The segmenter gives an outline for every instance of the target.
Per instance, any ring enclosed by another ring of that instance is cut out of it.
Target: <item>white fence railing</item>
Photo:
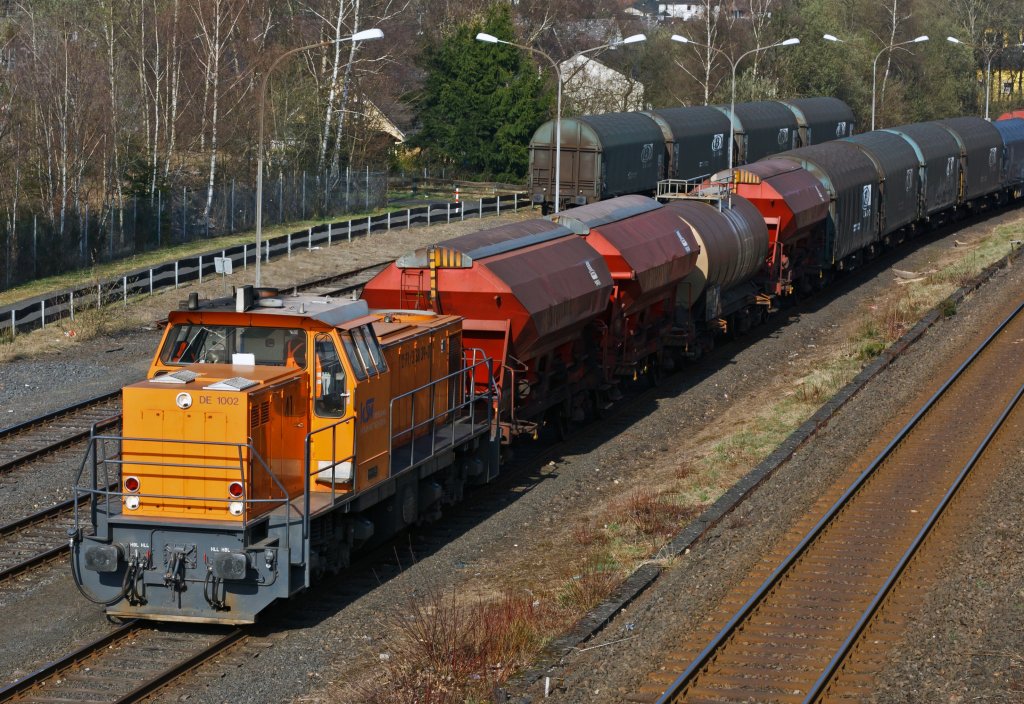
[[[255,264],[256,248],[254,243],[247,243],[184,258],[145,269],[134,270],[118,277],[37,297],[0,307],[0,332],[13,336],[18,333],[40,328],[66,318],[74,319],[76,311],[105,305],[120,300],[126,303],[129,297],[183,285],[215,274],[215,257],[231,258],[233,270]],[[262,244],[262,261],[268,262],[275,258],[290,256],[293,251],[328,246],[372,233],[444,223],[512,211],[531,204],[525,194],[488,197],[455,203],[434,204],[362,218],[329,223],[265,240]]]

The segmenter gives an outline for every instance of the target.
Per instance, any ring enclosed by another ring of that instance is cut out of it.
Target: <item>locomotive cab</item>
[[[93,437],[75,491],[92,499],[89,527],[76,517],[73,566],[83,594],[108,605],[108,614],[179,621],[251,623],[262,608],[309,585],[312,574],[344,567],[352,550],[416,521],[445,499],[456,499],[468,474],[496,474],[497,446],[492,440],[491,398],[466,382],[479,370],[466,369],[461,346],[461,320],[455,316],[371,314],[364,302],[295,296],[234,305],[230,298],[173,312],[146,379],[123,388],[122,434]],[[451,480],[445,488],[429,477],[438,473]]]

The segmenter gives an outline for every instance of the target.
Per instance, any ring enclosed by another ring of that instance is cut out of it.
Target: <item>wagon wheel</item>
[[[602,419],[604,416],[604,410],[602,406],[603,399],[600,390],[594,389],[588,393],[588,403],[589,419],[594,421]]]
[[[660,362],[655,354],[646,358],[644,371],[647,382],[650,387],[655,388],[661,384],[663,374]]]
[[[542,437],[547,441],[556,442],[560,442],[566,439],[569,433],[569,415],[564,403],[548,409],[545,413],[542,425]]]

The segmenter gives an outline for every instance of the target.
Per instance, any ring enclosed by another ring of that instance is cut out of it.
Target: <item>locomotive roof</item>
[[[186,303],[174,313],[187,315],[197,312],[232,313],[270,317],[281,316],[307,318],[321,322],[332,327],[337,327],[368,314],[368,307],[365,301],[317,296],[306,294],[281,294],[265,288],[240,310],[237,298],[227,297],[204,301],[194,301],[194,307]],[[235,294],[242,293],[240,288]]]

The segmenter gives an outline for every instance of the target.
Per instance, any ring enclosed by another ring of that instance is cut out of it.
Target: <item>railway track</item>
[[[881,616],[892,602],[917,598],[900,593],[900,586],[911,573],[938,580],[946,550],[928,537],[975,508],[963,494],[981,498],[985,492],[969,491],[972,482],[980,482],[998,463],[981,461],[989,449],[996,451],[1002,443],[1017,442],[1022,415],[1016,406],[1024,393],[1024,365],[1020,365],[1020,345],[1024,339],[1023,304],[958,368],[754,592],[734,595],[723,607],[733,614],[709,642],[695,638],[680,651],[669,655],[668,661],[633,698],[643,701],[672,702],[778,702],[861,701],[867,696],[873,670],[879,667],[905,619]],[[920,576],[912,591],[922,593]]]
[[[119,424],[121,403],[119,391],[101,395],[51,412],[7,428],[0,431],[0,475],[45,455],[86,440],[95,424],[100,431],[107,430]]]
[[[209,628],[162,626],[130,621],[117,629],[20,679],[0,691],[0,701],[41,702],[123,703],[139,701],[240,641],[247,634],[243,628],[229,630]]]
[[[65,554],[68,549],[67,529],[72,526],[75,500],[67,500],[31,515],[0,527],[0,583],[5,581],[34,567],[44,564]]]

